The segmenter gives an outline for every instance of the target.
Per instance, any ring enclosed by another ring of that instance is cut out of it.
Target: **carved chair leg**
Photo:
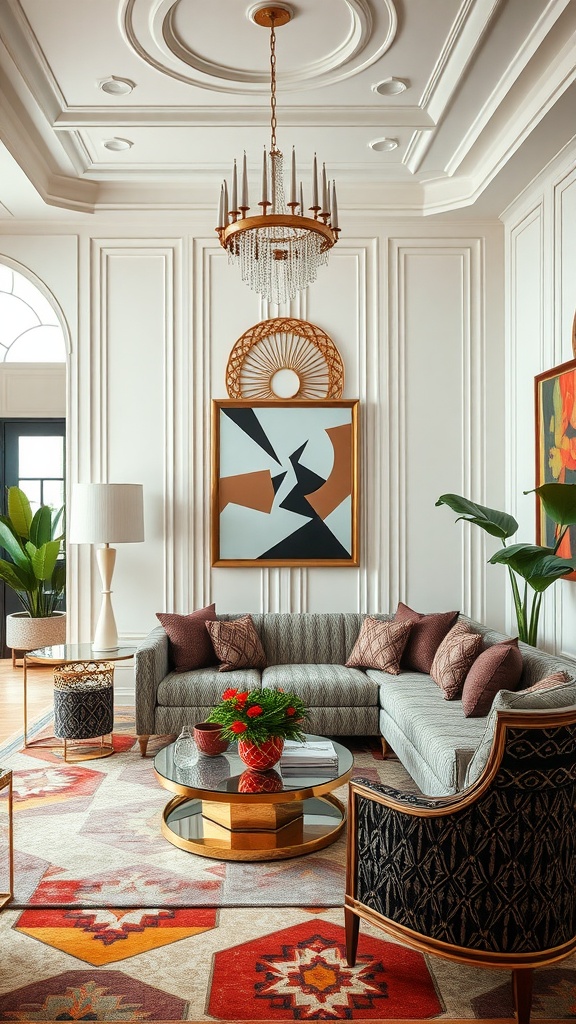
[[[512,982],[514,1003],[516,1014],[518,1024],[530,1024],[532,999],[533,969],[521,968],[512,971]]]
[[[141,756],[144,757],[146,756],[147,747],[150,736],[148,735],[139,735],[138,740],[140,748]]]
[[[345,906],[346,953],[348,966],[355,966],[359,931],[359,925],[360,921],[358,916],[349,908]]]

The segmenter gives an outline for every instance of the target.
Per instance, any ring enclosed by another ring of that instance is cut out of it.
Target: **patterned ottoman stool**
[[[114,693],[113,689],[114,667],[110,662],[76,662],[54,669],[54,732],[56,737],[64,740],[63,755],[65,761],[75,761],[106,757],[114,752],[111,740],[114,715]],[[81,741],[100,737],[99,745],[74,745],[71,751],[67,744],[69,740]],[[110,742],[105,744],[103,739],[110,735]]]

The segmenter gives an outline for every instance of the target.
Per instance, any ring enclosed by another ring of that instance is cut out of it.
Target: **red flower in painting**
[[[237,720],[230,724],[230,729],[233,733],[238,734],[245,732],[247,729],[247,725],[243,722]]]
[[[222,700],[229,700],[236,696],[238,692],[237,690],[232,688],[227,688],[222,695]]]
[[[247,709],[247,713],[248,717],[257,717],[263,713],[262,707],[258,705],[252,705]]]

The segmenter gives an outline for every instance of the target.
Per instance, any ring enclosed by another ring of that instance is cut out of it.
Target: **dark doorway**
[[[0,419],[0,489],[2,512],[6,507],[6,489],[11,486],[19,486],[27,495],[34,511],[42,503],[58,508],[65,503],[65,418],[45,419]],[[5,617],[12,612],[22,610],[20,603],[12,590],[0,581],[0,648],[5,659],[10,654],[5,644]]]

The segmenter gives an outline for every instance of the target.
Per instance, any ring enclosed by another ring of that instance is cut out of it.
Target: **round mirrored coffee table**
[[[162,749],[154,758],[154,770],[161,785],[175,794],[163,810],[162,834],[175,846],[202,856],[228,860],[246,861],[284,859],[309,853],[332,844],[343,831],[346,815],[345,807],[331,792],[349,779],[353,765],[353,755],[344,746],[334,741],[337,763],[333,768],[299,769],[300,774],[282,775],[281,765],[267,772],[256,772],[246,768],[233,745],[223,754],[211,757],[199,755],[195,763],[182,768],[174,763],[175,743]],[[308,735],[311,742],[322,738]]]

